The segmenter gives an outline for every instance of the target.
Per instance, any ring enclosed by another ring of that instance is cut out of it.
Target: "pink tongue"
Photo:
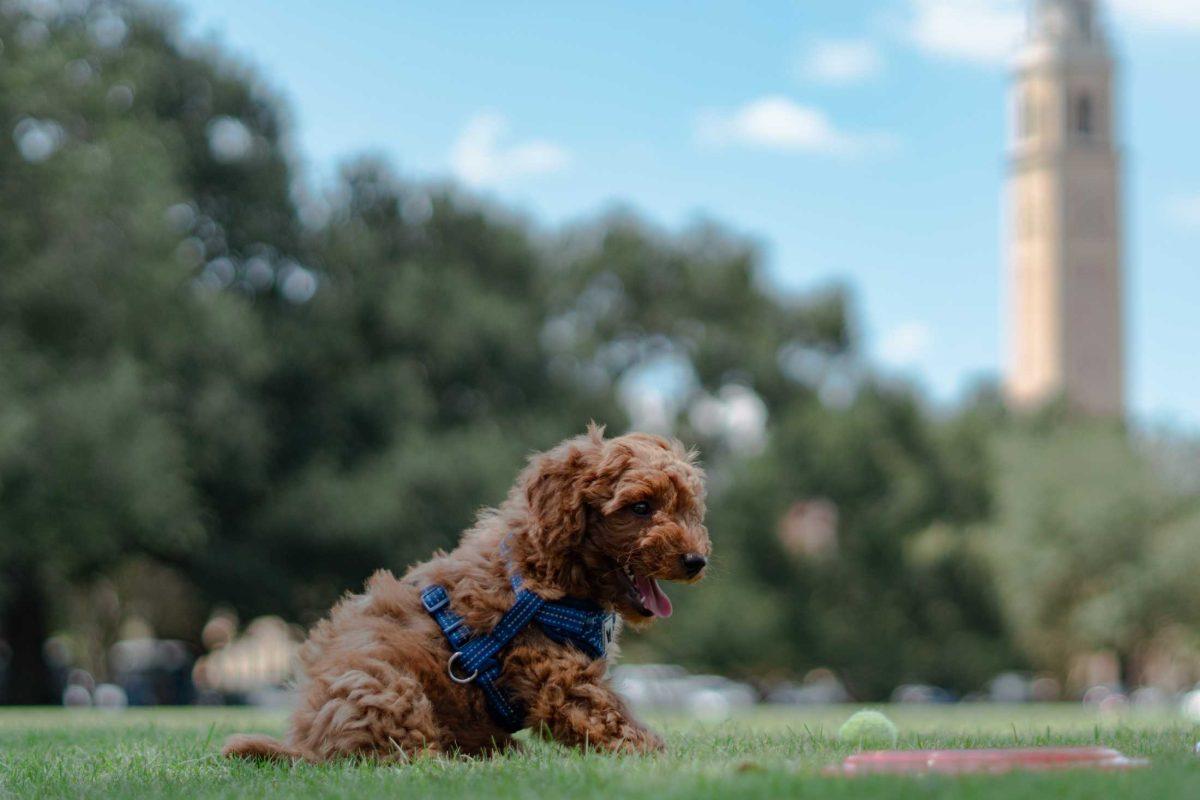
[[[661,589],[654,578],[638,577],[636,581],[636,587],[641,595],[645,607],[656,616],[665,618],[671,616],[673,611],[671,602],[667,596]]]

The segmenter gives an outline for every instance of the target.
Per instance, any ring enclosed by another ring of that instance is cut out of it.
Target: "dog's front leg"
[[[622,699],[614,692],[605,676],[606,666],[603,660],[592,660],[574,650],[548,656],[545,651],[531,649],[523,653],[514,653],[512,662],[523,662],[525,679],[521,682],[527,708],[527,724],[533,729],[565,745],[612,752],[655,753],[664,750],[663,740],[635,719]]]

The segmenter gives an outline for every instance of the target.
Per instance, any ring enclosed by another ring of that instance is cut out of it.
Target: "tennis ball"
[[[894,723],[879,711],[863,710],[852,715],[839,729],[838,736],[842,741],[861,747],[894,747],[898,739],[898,731]]]

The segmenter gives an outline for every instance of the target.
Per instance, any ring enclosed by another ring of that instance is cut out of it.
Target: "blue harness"
[[[615,629],[615,614],[607,613],[590,601],[571,599],[550,602],[528,589],[521,589],[521,577],[514,572],[509,579],[517,599],[490,633],[475,636],[466,626],[462,617],[450,609],[450,597],[441,585],[430,585],[421,592],[422,604],[439,626],[449,643],[452,653],[447,663],[447,670],[451,680],[461,684],[475,683],[483,692],[490,712],[498,724],[510,734],[524,728],[524,712],[497,683],[502,668],[496,655],[532,622],[536,622],[546,635],[557,642],[574,646],[593,659],[604,658]]]

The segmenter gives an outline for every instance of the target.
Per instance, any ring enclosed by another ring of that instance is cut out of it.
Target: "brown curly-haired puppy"
[[[500,508],[485,510],[455,550],[412,568],[400,579],[380,570],[367,583],[364,593],[345,597],[314,629],[300,654],[305,680],[285,743],[263,736],[237,735],[222,750],[226,756],[321,761],[349,755],[395,760],[440,753],[483,754],[509,747],[513,740],[490,716],[481,688],[455,683],[447,675],[450,646],[419,598],[422,588],[438,583],[448,591],[452,608],[476,634],[492,630],[515,601],[508,573],[510,563],[520,572],[525,586],[550,601],[567,597],[589,599],[634,625],[671,613],[671,605],[656,580],[698,581],[711,549],[704,516],[704,474],[681,443],[639,433],[605,440],[602,428],[591,426],[588,433],[533,457]],[[570,645],[557,643],[531,623],[498,655],[502,669],[499,685],[526,709],[526,725],[564,744],[620,752],[661,751],[662,740],[636,720],[608,683],[606,659],[594,660]]]

